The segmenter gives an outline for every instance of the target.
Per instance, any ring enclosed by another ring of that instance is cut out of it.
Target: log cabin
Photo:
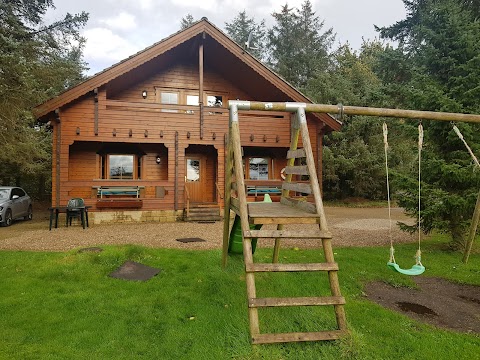
[[[52,126],[52,206],[66,205],[70,198],[83,198],[94,223],[106,222],[199,220],[222,215],[224,183],[225,151],[228,140],[228,100],[237,100],[310,102],[308,98],[264,65],[205,18],[91,77],[74,87],[36,107],[34,111],[38,119]],[[240,113],[241,139],[244,153],[245,175],[250,200],[261,200],[265,193],[276,194],[286,162],[286,155],[290,142],[290,114],[281,112],[249,112]],[[319,176],[321,180],[322,138],[325,133],[339,129],[341,125],[335,118],[327,114],[309,114],[307,120]]]

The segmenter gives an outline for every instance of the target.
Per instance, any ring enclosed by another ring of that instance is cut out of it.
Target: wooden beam
[[[93,90],[94,98],[94,135],[97,136],[98,136],[99,117],[98,98],[98,88],[96,88]]]
[[[301,108],[308,113],[325,113],[345,115],[356,115],[418,119],[424,119],[441,121],[468,122],[480,123],[480,115],[474,114],[467,114],[427,111],[396,109],[365,107],[349,106],[320,104],[292,103],[285,102],[281,103],[253,102],[247,101],[238,101],[230,100],[229,105],[234,104],[241,110],[281,111],[287,111],[294,112]]]
[[[261,298],[249,299],[249,307],[276,307],[299,306],[315,306],[338,305],[344,305],[346,300],[342,297],[330,297],[324,296],[322,297],[308,297],[274,298]]]

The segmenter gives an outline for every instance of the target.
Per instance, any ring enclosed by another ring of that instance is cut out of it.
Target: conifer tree
[[[390,26],[379,29],[381,36],[399,42],[398,49],[385,52],[381,67],[382,71],[381,76],[385,83],[385,91],[389,92],[390,85],[394,84],[394,91],[398,91],[396,102],[400,106],[422,110],[480,113],[480,23],[476,18],[476,13],[463,3],[452,0],[404,0],[407,11],[407,18]],[[425,134],[425,147],[422,165],[422,212],[421,225],[425,233],[435,229],[449,233],[452,238],[452,247],[461,248],[464,244],[465,231],[472,215],[480,179],[480,171],[476,169],[463,145],[453,132],[450,124],[434,122],[424,122]],[[400,190],[399,203],[412,215],[417,215],[417,205],[416,174],[398,174],[396,184]],[[464,123],[458,125],[464,134],[466,140],[478,155],[480,148],[480,133],[478,125]],[[417,167],[413,163],[412,170]]]

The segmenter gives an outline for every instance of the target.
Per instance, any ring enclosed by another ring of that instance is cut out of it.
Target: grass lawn
[[[242,256],[230,257],[226,271],[220,268],[221,251],[189,251],[123,246],[119,247],[105,247],[102,253],[45,253],[0,251],[0,359],[308,359],[478,359],[480,355],[480,335],[458,333],[422,324],[367,300],[362,294],[363,285],[370,280],[380,280],[400,286],[413,286],[411,279],[388,270],[385,265],[388,255],[388,248],[335,248],[342,292],[347,301],[346,312],[351,335],[342,340],[331,342],[261,345],[252,346],[249,342],[245,281]],[[260,309],[261,331],[315,331],[334,328],[333,307]],[[461,263],[461,254],[441,252],[442,238],[424,241],[423,261],[427,269],[426,276],[437,276],[459,282],[480,285],[480,255],[473,254],[467,267]],[[257,275],[257,296],[300,296],[328,294],[327,274],[270,274]],[[162,269],[161,273],[147,282],[137,282],[114,279],[106,276],[126,260],[131,260]],[[319,262],[318,251],[285,249],[281,253],[282,262]],[[397,246],[397,262],[410,264],[415,249],[414,245]],[[256,261],[270,259],[271,249],[259,249],[255,255]]]

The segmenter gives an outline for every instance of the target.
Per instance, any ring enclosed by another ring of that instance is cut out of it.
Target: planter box
[[[112,208],[129,209],[133,208],[137,209],[142,207],[143,203],[142,200],[138,199],[98,199],[97,202],[96,206],[98,209],[107,208]]]

